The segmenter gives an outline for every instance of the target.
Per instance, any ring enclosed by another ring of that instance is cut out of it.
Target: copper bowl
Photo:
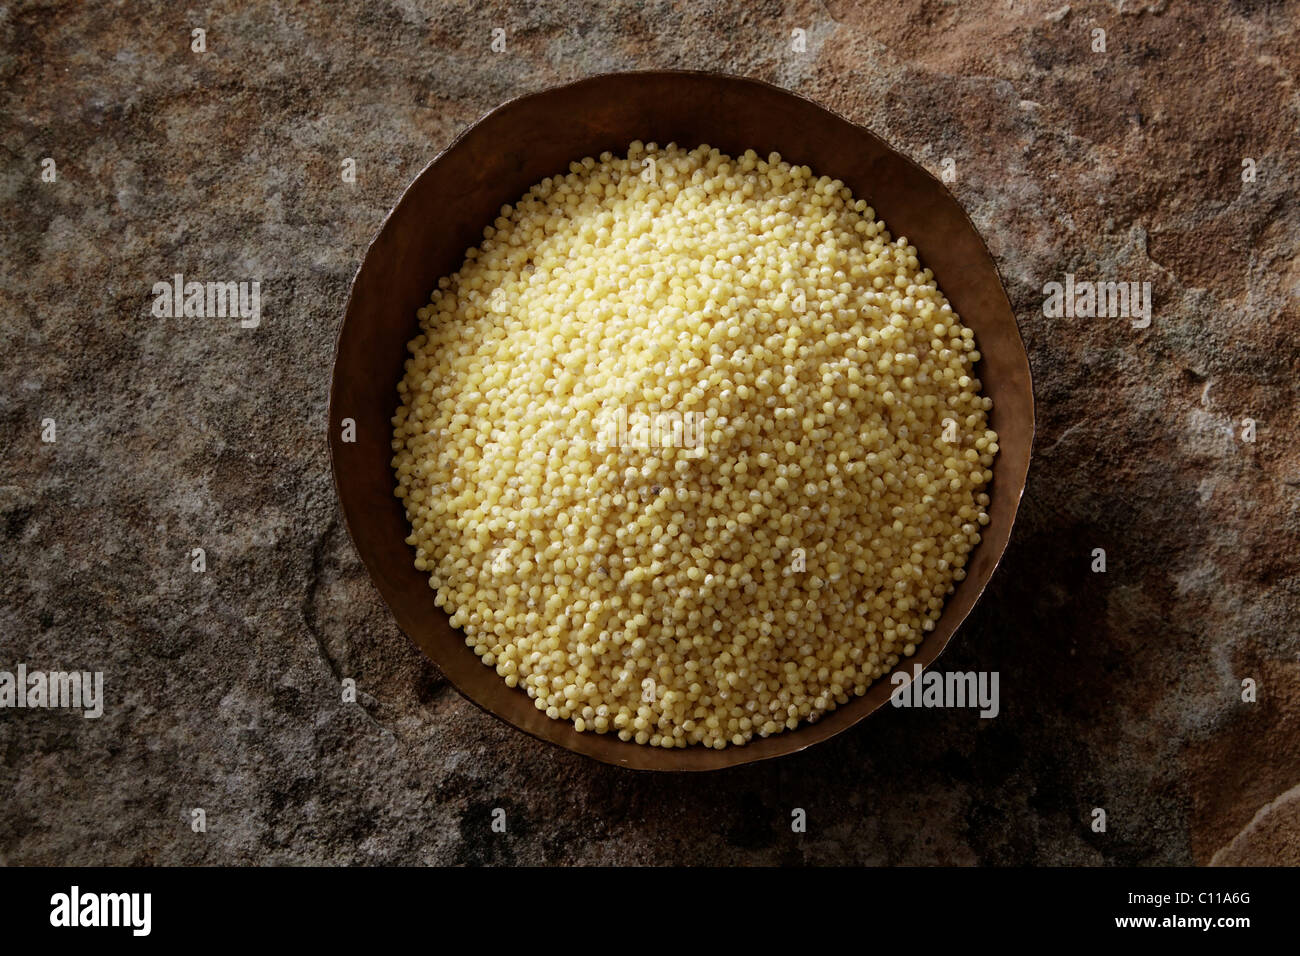
[[[1001,436],[990,491],[989,523],[935,629],[900,667],[933,663],[986,587],[1006,547],[1027,476],[1034,430],[1034,406],[1028,358],[995,265],[982,239],[956,200],[934,177],[866,130],[798,95],[751,79],[697,72],[639,72],[603,75],[509,101],[478,120],[421,171],[381,226],[355,275],[336,346],[329,412],[329,447],[344,523],[376,586],[402,628],[426,653],[459,691],[478,706],[532,736],[611,764],[646,770],[695,771],[717,769],[794,753],[842,732],[885,704],[893,687],[887,678],[813,723],[738,747],[662,749],[622,742],[612,734],[579,733],[567,722],[548,719],[522,690],[512,689],[477,658],[440,608],[405,539],[410,532],[391,471],[391,424],[408,341],[418,333],[416,315],[440,277],[455,271],[502,205],[514,202],[540,179],[566,170],[571,161],[606,151],[619,152],[635,139],[693,147],[704,142],[729,153],[778,151],[785,159],[842,180],[875,208],[895,236],[904,235],[916,246],[964,323],[974,330],[983,359],[978,374],[994,404],[990,424]],[[355,441],[344,442],[343,420],[355,421]]]

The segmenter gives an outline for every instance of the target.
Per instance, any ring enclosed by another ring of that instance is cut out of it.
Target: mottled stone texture
[[[1296,861],[1300,742],[1298,340],[1300,325],[1296,3],[818,2],[554,3],[17,4],[0,9],[0,251],[0,519],[0,668],[103,670],[108,703],[100,721],[61,711],[0,711],[0,861],[11,863],[1179,863]],[[458,696],[392,623],[339,525],[323,436],[331,354],[349,281],[383,215],[416,172],[474,118],[508,97],[602,71],[651,67],[707,68],[759,77],[803,93],[868,126],[935,172],[955,160],[955,192],[989,242],[1020,320],[1036,377],[1040,434],[1022,515],[1002,568],[941,667],[1001,671],[1002,715],[982,721],[970,711],[886,711],[803,755],[699,778],[631,774],[546,747],[487,717]],[[262,280],[263,323],[152,317],[150,287],[178,272],[197,279]],[[1153,283],[1155,322],[1142,331],[1122,319],[1044,318],[1042,285],[1065,275]],[[361,703],[341,704],[340,681],[357,679]],[[494,807],[507,810],[508,834],[489,832]],[[789,831],[794,807],[808,810],[808,833]],[[488,50],[494,26],[507,30],[507,53]],[[193,547],[207,549],[207,573],[189,570]],[[357,183],[341,182],[342,158],[357,159]],[[193,807],[207,810],[207,834],[190,829]],[[194,27],[206,28],[207,53],[190,51]],[[1093,548],[1106,549],[1107,572],[1090,572]],[[57,442],[40,441],[43,418],[57,420]],[[1093,807],[1107,810],[1106,833],[1090,830]],[[57,161],[57,182],[41,182],[42,158]],[[791,52],[792,29],[806,30],[807,52]],[[1258,702],[1241,701],[1246,677],[1258,682]],[[1241,440],[1244,418],[1258,421],[1255,443]],[[1106,53],[1092,52],[1093,29],[1106,30]]]

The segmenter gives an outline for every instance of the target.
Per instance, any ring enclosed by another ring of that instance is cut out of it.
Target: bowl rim
[[[357,291],[357,284],[374,248],[418,182],[483,123],[498,114],[532,100],[615,78],[676,76],[712,79],[759,88],[792,98],[866,134],[908,166],[924,175],[948,196],[987,257],[1015,329],[1015,340],[1024,356],[1029,415],[1024,477],[1012,501],[1006,540],[967,608],[926,669],[942,656],[981,601],[1010,548],[1024,495],[1031,478],[1037,427],[1037,407],[1032,368],[1017,314],[1007,293],[1002,270],[965,207],[941,179],[866,126],[801,93],[761,79],[722,71],[691,69],[608,70],[511,96],[471,120],[408,181],[365,245],[350,283],[336,334],[331,362],[325,436],[338,519],[389,617],[462,698],[510,728],[561,751],[624,770],[645,773],[704,774],[772,760],[800,753],[853,729],[883,708],[883,701],[832,733],[808,735],[821,721],[801,722],[799,727],[772,735],[793,741],[791,747],[775,752],[743,756],[749,745],[729,746],[722,751],[739,753],[741,758],[718,766],[636,766],[567,746],[521,725],[498,713],[457,684],[399,619],[379,586],[371,559],[359,547],[348,516],[339,479],[340,472],[333,441],[336,406],[336,384],[342,341]],[[651,749],[648,745],[617,741],[628,748]],[[665,755],[679,752],[677,748],[664,749]]]

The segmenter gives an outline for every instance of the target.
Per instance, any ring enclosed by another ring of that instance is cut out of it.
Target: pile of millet
[[[659,747],[738,745],[797,727],[864,693],[930,632],[989,519],[987,487],[998,445],[973,367],[980,357],[974,341],[904,237],[897,239],[843,183],[780,159],[635,141],[624,156],[587,157],[503,208],[456,273],[441,279],[419,318],[392,423],[396,491],[411,523],[415,562],[475,654],[549,716],[583,730]],[[603,442],[601,429],[620,411],[625,415],[689,414],[692,441],[672,430],[653,442]]]

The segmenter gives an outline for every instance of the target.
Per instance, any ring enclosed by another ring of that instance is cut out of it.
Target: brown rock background
[[[0,668],[103,670],[108,704],[99,721],[64,711],[0,710],[0,863],[959,863],[1118,864],[1296,862],[1300,737],[1300,447],[1297,443],[1300,315],[1297,2],[794,2],[82,4],[62,0],[0,9],[0,441]],[[1040,418],[1036,456],[1020,521],[1001,570],[941,667],[1001,671],[1002,713],[886,710],[824,746],[775,762],[692,779],[630,774],[545,747],[485,716],[459,697],[392,624],[338,524],[323,435],[332,346],[348,284],[369,238],[414,173],[478,115],[511,96],[599,72],[641,68],[713,69],[759,77],[805,94],[870,127],[937,174],[945,157],[955,160],[955,192],[990,244],[1016,309],[1035,372]],[[261,279],[264,322],[251,331],[230,320],[153,318],[151,286],[179,271],[192,279]],[[1045,319],[1042,286],[1070,271],[1085,279],[1153,282],[1156,318],[1144,331],[1120,319]],[[341,704],[339,681],[357,679],[361,704]],[[494,807],[507,810],[508,835],[488,831]],[[808,833],[790,833],[792,808],[807,809]],[[191,548],[207,550],[207,573],[189,571]],[[489,51],[492,28],[507,29],[507,53]],[[340,181],[342,158],[357,159],[357,183]],[[208,832],[191,832],[191,808],[206,809]],[[1107,833],[1089,829],[1093,807],[1107,810]],[[1107,573],[1089,571],[1095,547],[1107,549]],[[41,443],[42,419],[57,420],[57,442]],[[57,182],[41,182],[42,158],[56,159]],[[206,53],[191,52],[192,28],[206,29]],[[1258,682],[1258,703],[1241,701],[1245,677]],[[1259,422],[1255,443],[1241,440],[1243,418]],[[790,50],[794,28],[806,30],[807,52]],[[1106,53],[1092,52],[1093,30],[1106,30]]]

